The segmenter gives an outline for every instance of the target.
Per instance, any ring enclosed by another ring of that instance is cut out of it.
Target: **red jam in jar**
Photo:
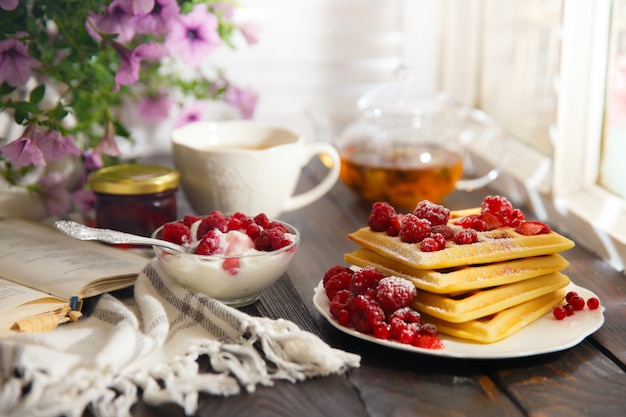
[[[150,236],[154,230],[166,223],[177,219],[177,210],[176,193],[179,183],[179,172],[166,167],[151,165],[130,164],[107,167],[94,172],[89,177],[89,183],[96,196],[95,209],[95,217],[96,227],[116,230],[144,236]]]

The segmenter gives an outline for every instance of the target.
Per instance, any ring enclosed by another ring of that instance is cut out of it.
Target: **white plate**
[[[560,321],[554,318],[551,312],[546,314],[526,327],[512,335],[498,342],[487,344],[476,343],[440,334],[440,338],[444,344],[444,349],[425,349],[389,340],[380,339],[358,332],[353,329],[340,325],[331,315],[329,309],[329,301],[321,282],[316,286],[313,300],[315,307],[332,325],[341,331],[355,337],[381,345],[397,349],[436,356],[481,359],[508,358],[516,358],[549,353],[567,349],[578,344],[588,336],[601,327],[604,322],[603,307],[593,310],[585,308]],[[575,291],[584,298],[597,297],[593,292],[573,284],[569,284],[566,291]]]

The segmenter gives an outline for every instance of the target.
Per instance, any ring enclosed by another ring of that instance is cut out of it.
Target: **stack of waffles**
[[[468,244],[459,244],[447,239],[445,249],[429,252],[422,252],[419,245],[402,242],[399,237],[382,232],[373,231],[370,227],[364,227],[348,235],[349,239],[361,245],[358,249],[344,255],[345,261],[358,267],[373,266],[386,275],[392,275],[410,280],[419,291],[411,306],[421,313],[425,321],[436,325],[440,332],[463,339],[484,343],[492,343],[504,339],[528,325],[561,303],[565,295],[565,288],[570,282],[569,278],[561,272],[569,266],[568,261],[559,253],[574,247],[574,242],[551,230],[547,233],[532,235],[519,234],[514,227],[500,227],[488,231],[478,232],[478,241]],[[480,208],[451,213],[448,226],[454,230],[460,229],[458,220],[466,216],[480,213]]]

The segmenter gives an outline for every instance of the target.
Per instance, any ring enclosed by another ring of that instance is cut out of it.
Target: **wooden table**
[[[258,387],[256,391],[228,398],[201,395],[197,416],[241,416],[382,416],[555,416],[562,417],[585,416],[620,416],[626,409],[626,277],[579,245],[563,254],[572,263],[565,272],[573,282],[596,293],[605,309],[605,322],[602,328],[575,347],[560,352],[524,358],[491,360],[476,360],[444,358],[391,349],[346,335],[332,327],[316,310],[312,301],[314,289],[328,268],[343,263],[343,254],[356,248],[344,235],[365,224],[371,206],[363,203],[339,182],[330,193],[321,200],[303,209],[282,215],[281,219],[295,225],[302,233],[302,243],[290,268],[277,284],[263,293],[260,300],[243,310],[251,314],[292,320],[303,328],[316,334],[332,346],[361,355],[361,366],[343,375],[309,380],[299,383],[279,382],[273,387]],[[489,189],[474,193],[455,193],[443,203],[452,210],[478,206]],[[139,402],[132,410],[135,416],[185,416],[178,406],[151,407]],[[299,187],[306,188],[319,174],[314,167],[306,170]],[[182,201],[182,210],[189,210]]]

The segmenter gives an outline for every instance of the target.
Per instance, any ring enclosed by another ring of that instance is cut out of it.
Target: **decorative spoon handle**
[[[56,221],[54,224],[57,229],[74,238],[81,240],[96,240],[112,244],[154,245],[168,248],[178,252],[186,252],[185,248],[177,244],[162,240],[145,237],[108,229],[102,229],[90,227],[73,221]]]

